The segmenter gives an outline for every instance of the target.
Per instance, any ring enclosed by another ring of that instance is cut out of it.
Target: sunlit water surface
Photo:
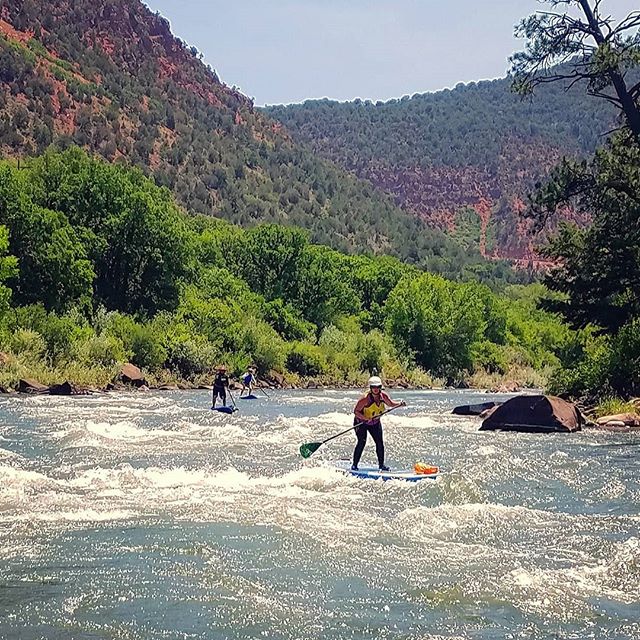
[[[438,479],[416,484],[359,480],[335,472],[330,463],[350,456],[356,438],[349,434],[326,445],[306,462],[297,454],[300,442],[320,440],[349,426],[357,392],[271,392],[271,400],[244,401],[238,414],[228,416],[210,412],[207,391],[96,396],[84,398],[8,398],[0,400],[0,637],[27,639],[353,638],[640,639],[640,434],[597,432],[543,435],[478,432],[479,419],[450,416],[452,406],[496,398],[475,392],[399,393],[410,405],[385,419],[388,462],[395,468],[409,467],[418,460],[438,465],[446,472]],[[368,444],[363,462],[374,462],[373,443]]]

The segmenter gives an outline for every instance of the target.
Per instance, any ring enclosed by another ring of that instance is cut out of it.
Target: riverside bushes
[[[131,169],[92,158],[75,147],[63,152],[50,151],[23,170],[8,162],[0,162],[0,250],[0,348],[6,355],[0,382],[9,386],[31,370],[46,379],[77,376],[79,382],[108,380],[118,363],[128,360],[146,370],[150,380],[184,379],[201,380],[210,376],[215,365],[224,361],[235,376],[254,363],[263,377],[270,371],[349,384],[361,382],[374,369],[387,376],[424,384],[426,372],[441,379],[458,380],[478,371],[511,372],[514,364],[537,369],[558,363],[558,351],[566,347],[568,330],[554,315],[536,309],[541,287],[507,287],[499,294],[478,283],[448,281],[393,258],[343,254],[311,243],[305,231],[292,227],[263,225],[244,230],[213,218],[188,215],[175,204],[168,191]]]

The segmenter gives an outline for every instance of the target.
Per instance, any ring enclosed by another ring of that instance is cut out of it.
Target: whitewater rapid
[[[321,440],[349,426],[356,392],[317,392],[273,392],[273,398],[241,403],[240,412],[230,416],[210,412],[207,392],[138,393],[77,398],[4,398],[0,408],[0,637],[14,638],[307,638],[640,638],[640,496],[638,435],[589,431],[546,435],[479,432],[477,419],[450,416],[452,406],[492,398],[470,392],[403,393],[410,407],[385,419],[387,459],[397,469],[421,460],[442,467],[441,478],[416,484],[359,480],[337,472],[332,464],[351,455],[355,439],[348,434],[323,447],[307,461],[297,454],[301,442]],[[364,457],[374,461],[373,443],[369,443]]]

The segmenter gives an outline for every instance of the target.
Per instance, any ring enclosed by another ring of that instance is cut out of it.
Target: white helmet
[[[372,376],[369,378],[368,385],[370,387],[382,387],[383,385],[381,378],[377,376]]]

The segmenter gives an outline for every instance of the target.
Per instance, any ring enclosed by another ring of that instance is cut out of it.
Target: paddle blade
[[[301,445],[299,450],[300,454],[303,458],[309,458],[313,453],[319,449],[322,444],[321,442],[313,442],[311,443],[305,443]]]

